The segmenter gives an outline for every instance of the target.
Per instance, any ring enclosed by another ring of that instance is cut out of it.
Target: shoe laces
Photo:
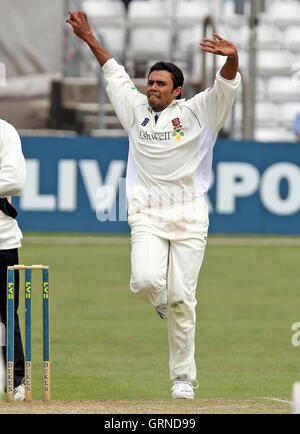
[[[182,377],[179,377],[174,380],[173,385],[171,389],[171,391],[175,384],[179,383],[183,383],[188,384],[194,389],[198,389],[199,387],[199,383],[196,379],[191,382]]]

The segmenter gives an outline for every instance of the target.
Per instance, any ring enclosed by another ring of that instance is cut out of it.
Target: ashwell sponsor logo
[[[166,141],[171,139],[171,132],[167,132],[159,134],[155,133],[149,133],[146,131],[139,131],[139,138],[144,140],[153,141]]]

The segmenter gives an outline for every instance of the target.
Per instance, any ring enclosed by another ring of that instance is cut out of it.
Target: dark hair
[[[183,86],[184,81],[184,77],[182,71],[174,64],[170,62],[158,62],[151,66],[148,76],[154,71],[163,71],[165,70],[171,73],[173,84],[175,89],[180,86]],[[181,95],[182,94],[178,95],[176,99],[181,99]]]

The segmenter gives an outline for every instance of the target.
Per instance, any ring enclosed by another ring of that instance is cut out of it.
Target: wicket
[[[43,315],[43,401],[50,401],[50,316],[49,293],[49,266],[39,265],[33,265],[29,266],[23,265],[14,265],[7,268],[7,401],[13,401],[14,381],[14,292],[15,270],[25,270],[25,401],[32,401],[32,366],[31,343],[31,301],[32,279],[32,270],[42,270],[42,293]]]

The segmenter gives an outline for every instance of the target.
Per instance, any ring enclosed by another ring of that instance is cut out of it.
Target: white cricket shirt
[[[0,197],[2,198],[7,197],[10,202],[11,200],[11,196],[16,196],[20,195],[25,181],[25,160],[22,151],[20,138],[15,128],[4,120],[0,120]],[[0,250],[4,250],[16,248],[21,246],[22,233],[18,225],[17,221],[13,218],[0,211]]]
[[[140,212],[146,208],[158,208],[181,202],[185,204],[207,193],[210,183],[213,152],[213,148],[219,131],[228,116],[240,82],[239,72],[233,80],[224,79],[218,72],[213,86],[189,99],[175,100],[161,112],[156,125],[154,119],[155,113],[149,105],[146,97],[137,90],[123,67],[117,63],[115,59],[109,59],[102,67],[107,86],[107,92],[116,113],[122,125],[129,135],[129,149],[126,180],[129,210],[129,215]]]

